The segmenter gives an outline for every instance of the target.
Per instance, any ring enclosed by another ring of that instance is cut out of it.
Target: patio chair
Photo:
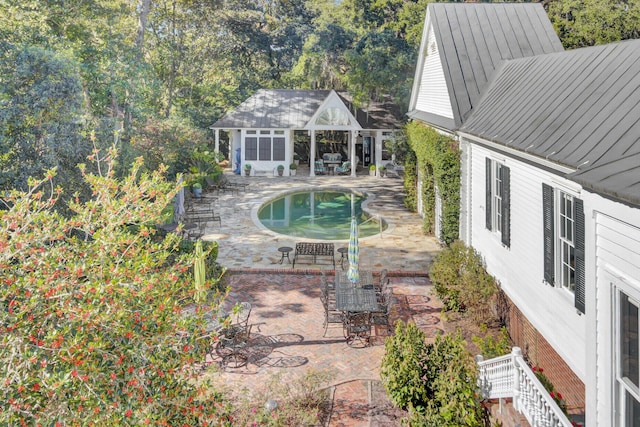
[[[328,169],[324,164],[322,160],[316,160],[314,163],[314,169],[316,174],[326,174],[328,170]]]
[[[387,330],[387,333],[391,333],[391,325],[389,321],[389,315],[391,303],[391,289],[387,289],[387,291],[383,294],[383,298],[379,304],[379,310],[375,312],[371,312],[371,321],[372,325],[385,326]]]
[[[236,318],[235,323],[231,326],[240,330],[247,328],[250,315],[252,308],[251,304],[248,302],[239,302],[239,310],[237,314],[236,313]]]
[[[376,282],[374,282],[374,289],[378,295],[382,294],[383,292],[387,287],[389,283],[389,280],[387,276],[387,269],[383,269],[382,271],[381,269],[379,280]]]
[[[347,175],[351,173],[351,162],[347,161],[346,161],[342,163],[342,165],[335,168],[335,172],[340,175]]]
[[[327,292],[323,291],[321,294],[321,301],[323,305],[324,313],[324,317],[323,326],[324,330],[323,337],[325,337],[328,329],[329,324],[339,324],[344,327],[344,323],[343,313],[335,309],[335,301],[332,305],[328,298]]]
[[[248,361],[248,355],[246,351],[249,344],[250,334],[252,325],[249,325],[241,329],[228,330],[224,333],[220,335],[218,343],[218,352],[222,358],[222,362],[225,367],[237,368],[246,365]]]
[[[350,312],[345,315],[344,328],[345,337],[348,345],[354,347],[358,344],[362,347],[368,346],[370,342],[371,330],[371,316],[369,312]]]

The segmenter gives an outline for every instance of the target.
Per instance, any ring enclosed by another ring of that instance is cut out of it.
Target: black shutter
[[[544,266],[544,280],[549,284],[554,285],[554,280],[555,265],[554,252],[554,191],[552,187],[543,183],[543,214]]]
[[[502,200],[501,225],[501,238],[502,242],[505,246],[510,247],[510,169],[504,165],[501,167],[502,179],[502,192],[501,196]]]
[[[581,313],[585,313],[585,220],[583,202],[581,199],[574,198],[574,208],[575,242],[574,240],[575,248],[575,306]]]
[[[490,158],[486,158],[486,204],[485,208],[486,218],[486,227],[488,230],[492,230],[492,214],[491,210],[492,204],[492,196],[491,192],[492,188],[492,162]]]

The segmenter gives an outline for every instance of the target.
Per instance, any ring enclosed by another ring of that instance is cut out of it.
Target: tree
[[[82,90],[77,64],[69,57],[36,47],[12,48],[0,60],[0,190],[8,191],[14,188],[26,190],[28,177],[40,175],[47,169],[58,168],[57,184],[69,189],[70,194],[82,188],[83,181],[76,165],[85,161],[92,148],[87,138],[83,138],[83,125]]]
[[[113,179],[113,164],[116,154],[113,150],[96,167],[102,174],[83,174],[94,194],[90,201],[69,203],[74,215],[67,220],[51,211],[61,193],[52,186],[54,173],[50,171],[45,178],[37,182],[33,180],[27,192],[14,191],[4,199],[5,209],[0,212],[0,373],[3,383],[0,392],[0,425],[143,425],[217,425],[226,423],[226,410],[217,394],[205,383],[195,381],[194,364],[202,362],[213,341],[206,336],[204,315],[210,315],[204,306],[197,306],[189,316],[182,310],[193,302],[194,290],[192,275],[193,255],[177,253],[178,237],[173,233],[162,239],[155,235],[154,223],[179,189],[163,180],[163,168],[150,174],[140,172],[142,162],[139,158],[123,180]]]
[[[552,0],[547,2],[549,16],[565,48],[570,49],[614,42],[621,40],[631,39],[640,37],[640,0]]]

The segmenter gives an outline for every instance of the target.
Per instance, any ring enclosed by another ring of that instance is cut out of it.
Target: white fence
[[[478,381],[481,393],[484,398],[493,399],[511,398],[515,409],[525,416],[532,427],[553,427],[557,426],[572,427],[571,423],[526,363],[519,347],[514,347],[511,354],[484,361],[481,355],[476,357],[479,368],[479,376]]]

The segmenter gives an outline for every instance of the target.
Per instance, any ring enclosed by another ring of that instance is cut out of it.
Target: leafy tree
[[[56,184],[61,185],[73,192],[80,189],[83,183],[77,164],[85,161],[92,148],[83,134],[82,88],[76,65],[72,59],[66,56],[36,47],[13,48],[0,58],[0,190],[8,191],[13,188],[26,190],[28,177],[40,175],[47,169],[58,168]]]
[[[217,425],[227,423],[226,409],[208,384],[196,381],[193,365],[202,362],[212,342],[206,335],[204,315],[210,315],[205,306],[199,306],[187,316],[184,309],[192,303],[195,290],[192,277],[193,255],[177,253],[178,237],[173,233],[162,239],[155,235],[154,226],[161,212],[179,189],[163,179],[164,168],[149,174],[141,172],[142,160],[138,160],[123,180],[113,179],[113,164],[116,154],[113,150],[98,165],[99,174],[84,173],[94,195],[90,201],[69,203],[74,215],[66,220],[51,210],[61,193],[53,187],[54,172],[37,182],[32,180],[27,192],[14,191],[4,199],[5,210],[0,211],[0,374],[3,380],[0,396],[0,424],[5,425]]]
[[[565,48],[570,49],[607,43],[640,37],[640,0],[550,0],[548,4],[548,14]]]

